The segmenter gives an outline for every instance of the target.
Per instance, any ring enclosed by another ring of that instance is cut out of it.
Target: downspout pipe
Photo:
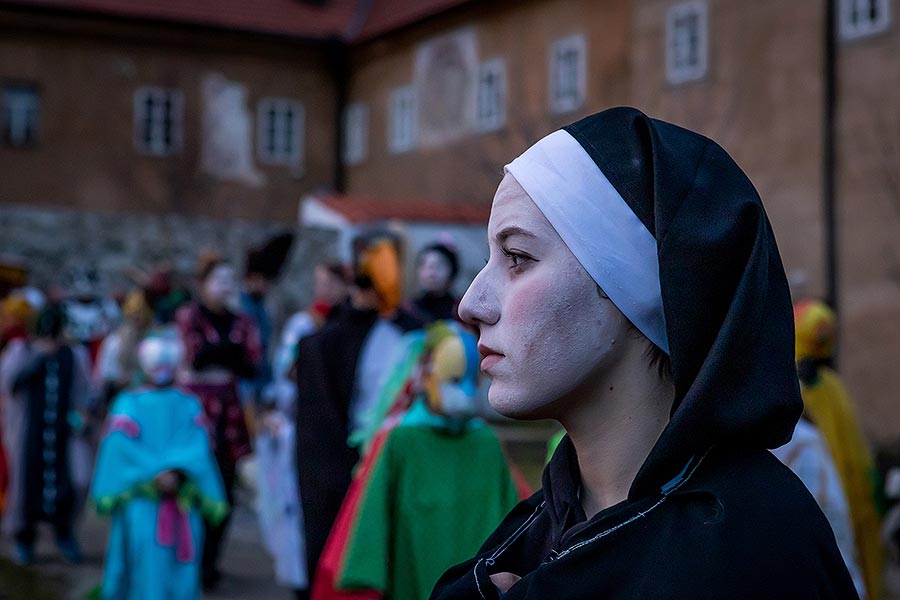
[[[344,161],[345,125],[344,115],[348,100],[349,82],[349,54],[347,44],[336,40],[330,50],[335,93],[335,117],[334,130],[335,134],[334,175],[333,187],[335,192],[343,195],[346,191],[346,170]]]
[[[837,78],[837,38],[836,23],[837,13],[836,0],[825,0],[825,11],[823,91],[823,156],[822,173],[825,271],[826,287],[826,300],[837,315],[839,311],[839,286],[838,237],[836,207],[836,112],[838,101]]]

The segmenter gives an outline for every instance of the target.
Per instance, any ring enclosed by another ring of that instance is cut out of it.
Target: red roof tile
[[[15,5],[34,8],[44,8],[113,17],[197,25],[232,30],[263,33],[310,39],[346,38],[351,37],[357,40],[369,39],[472,0],[372,0],[369,7],[361,0],[327,0],[320,6],[300,0],[164,0],[0,0],[0,5]]]
[[[375,0],[362,28],[354,39],[362,41],[378,36],[465,3],[472,0]]]
[[[171,0],[0,0],[0,4],[45,8],[114,17],[198,25],[231,30],[244,31],[313,39],[343,38],[355,19],[358,4],[358,0],[329,0],[320,6],[296,0]]]
[[[448,203],[422,199],[374,198],[376,197],[332,195],[315,197],[315,199],[330,209],[340,214],[353,223],[360,224],[391,220],[414,222],[426,222],[486,225],[490,214],[490,208],[461,203]]]

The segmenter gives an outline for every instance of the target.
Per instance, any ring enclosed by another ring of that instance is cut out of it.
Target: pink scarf
[[[181,511],[174,497],[165,495],[161,500],[158,512],[157,529],[157,542],[164,547],[175,547],[177,560],[182,563],[191,562],[194,557],[193,541],[189,519],[185,513]]]

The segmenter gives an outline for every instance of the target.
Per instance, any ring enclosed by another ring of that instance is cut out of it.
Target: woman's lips
[[[490,354],[484,357],[481,362],[480,366],[482,371],[487,371],[498,362],[503,358],[503,356],[495,353],[496,354]]]
[[[478,344],[478,350],[482,357],[481,365],[480,366],[482,371],[487,371],[504,357],[502,354],[483,344]]]

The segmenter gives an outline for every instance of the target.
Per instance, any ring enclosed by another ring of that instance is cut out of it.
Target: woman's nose
[[[479,327],[483,324],[494,325],[500,318],[499,305],[496,300],[496,295],[493,291],[490,282],[488,267],[486,266],[479,273],[472,282],[460,302],[458,311],[461,319],[466,323],[472,326]]]

